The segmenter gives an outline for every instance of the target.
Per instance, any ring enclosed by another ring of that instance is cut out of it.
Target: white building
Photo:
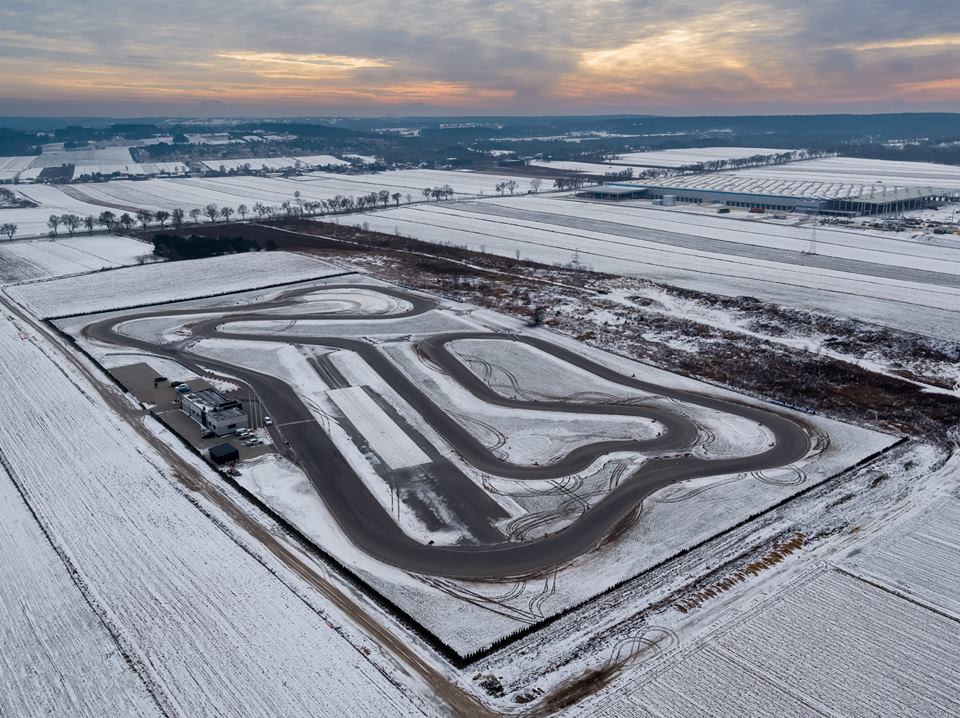
[[[242,411],[240,402],[225,397],[214,389],[208,389],[190,392],[181,396],[181,407],[184,412],[204,428],[220,436],[232,433],[241,428],[249,428],[249,421],[247,415]]]

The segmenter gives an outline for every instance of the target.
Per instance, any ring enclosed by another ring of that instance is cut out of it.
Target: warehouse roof
[[[675,191],[685,190],[809,200],[850,200],[875,203],[893,202],[921,197],[955,195],[957,191],[934,187],[911,187],[899,185],[890,185],[880,182],[870,184],[786,179],[725,173],[686,175],[658,180],[656,184],[635,185],[617,182],[615,186],[645,187],[652,190]]]

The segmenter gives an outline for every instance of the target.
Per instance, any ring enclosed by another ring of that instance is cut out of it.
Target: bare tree
[[[140,210],[136,212],[136,219],[141,225],[145,230],[153,219],[153,215],[151,212],[144,210]]]
[[[433,190],[430,188],[424,188],[426,189],[422,190],[422,194],[424,195],[425,199],[429,200],[433,195]]]
[[[158,210],[154,215],[156,220],[159,224],[162,229],[168,219],[170,219],[170,213],[164,210]]]
[[[87,215],[83,220],[83,225],[87,230],[89,234],[92,234],[97,223],[97,220],[91,215]]]
[[[215,222],[219,212],[218,206],[212,203],[207,205],[206,205],[203,211],[209,217],[211,222]]]
[[[405,197],[406,203],[409,204],[412,202],[412,195],[408,193],[407,193]]]
[[[538,193],[542,184],[542,180],[539,178],[535,178],[530,181],[530,187],[533,193]]]
[[[134,218],[128,213],[123,213],[120,217],[118,221],[119,226],[125,231],[129,231],[134,223]]]
[[[505,189],[509,191],[512,196],[518,187],[518,183],[514,180],[510,180],[504,183]]]
[[[229,221],[230,217],[235,211],[232,207],[225,206],[220,209],[220,214],[224,220]]]
[[[248,207],[244,204],[241,203],[237,208],[237,213],[241,216],[242,220],[244,220],[249,211]]]
[[[377,194],[377,196],[383,206],[386,207],[390,199],[390,195],[389,191],[384,189],[385,190],[380,190]]]
[[[55,237],[58,233],[58,230],[61,223],[61,217],[58,215],[50,215],[47,221],[47,226],[51,229],[50,234]]]
[[[73,237],[82,220],[77,214],[65,214],[60,217],[62,223],[66,228],[70,236]]]
[[[172,223],[176,228],[180,228],[184,224],[185,211],[181,208],[176,208],[172,210],[171,215]]]
[[[7,236],[9,240],[12,240],[15,234],[17,233],[18,227],[15,223],[8,223],[10,222],[0,225],[0,233],[1,233]]]
[[[203,213],[200,209],[194,208],[189,211],[189,215],[195,224],[199,224],[199,219]]]
[[[99,216],[96,223],[104,227],[109,231],[112,231],[117,221],[116,215],[112,212],[108,211],[104,211]]]
[[[396,192],[391,195],[391,199],[394,201],[396,206],[399,206],[402,195],[398,192]]]

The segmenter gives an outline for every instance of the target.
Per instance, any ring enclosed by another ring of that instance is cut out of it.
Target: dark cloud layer
[[[0,7],[0,114],[57,113],[98,114],[143,114],[250,113],[267,114],[449,112],[602,112],[715,113],[809,111],[960,110],[960,16],[953,0],[842,2],[835,0],[736,0],[715,5],[687,0],[647,3],[630,0],[528,0],[524,2],[453,0],[444,4],[378,0],[336,3],[313,0],[168,0],[164,3],[108,0],[6,0]]]

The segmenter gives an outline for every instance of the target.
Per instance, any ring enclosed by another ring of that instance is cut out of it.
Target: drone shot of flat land
[[[960,80],[960,12],[934,0],[910,7],[732,1],[457,3],[442,7],[364,0],[342,8],[314,0],[153,5],[45,0],[0,9],[0,718],[960,718]]]

